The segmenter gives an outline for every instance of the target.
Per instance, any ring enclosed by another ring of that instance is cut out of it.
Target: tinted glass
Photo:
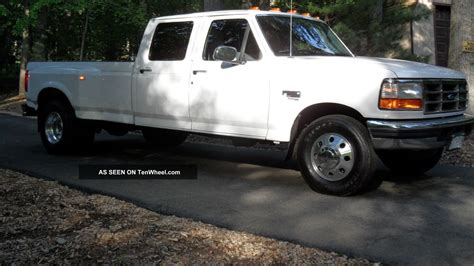
[[[174,61],[183,60],[185,57],[189,41],[193,26],[193,22],[179,22],[175,23],[159,23],[155,31],[150,49],[149,60],[156,61]]]
[[[215,49],[219,46],[230,46],[236,48],[239,53],[241,49],[246,29],[248,25],[248,21],[241,19],[235,19],[231,20],[217,20],[212,22],[207,38],[206,44],[204,49],[203,58],[205,60],[213,61],[213,54]],[[251,30],[250,32],[245,52],[245,59],[248,61],[257,60],[261,58],[261,53]]]
[[[344,56],[351,56],[350,52],[348,51],[326,24],[315,20],[293,17],[292,34],[293,50],[291,55],[296,56],[333,55]],[[276,56],[290,56],[290,16],[258,16],[257,20],[268,43]]]

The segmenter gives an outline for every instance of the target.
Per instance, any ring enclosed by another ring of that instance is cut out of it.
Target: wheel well
[[[61,91],[55,88],[46,88],[42,90],[38,96],[38,107],[40,108],[47,102],[53,100],[57,100],[66,104],[69,108],[73,109],[71,104],[69,100],[65,94]]]
[[[364,124],[366,120],[358,111],[350,107],[344,105],[333,103],[322,103],[309,106],[300,112],[295,120],[291,130],[290,143],[288,151],[287,158],[288,160],[293,155],[293,151],[295,147],[296,141],[299,135],[305,127],[315,120],[324,116],[337,114],[341,115],[345,115],[353,118],[359,121]]]
[[[40,93],[39,92],[37,104],[38,102],[38,117],[37,121],[38,125],[37,129],[40,130],[40,125],[43,121],[42,120],[41,112],[44,105],[48,102],[52,100],[56,100],[63,103],[73,112],[73,108],[69,100],[65,94],[59,90],[55,88],[45,88]]]

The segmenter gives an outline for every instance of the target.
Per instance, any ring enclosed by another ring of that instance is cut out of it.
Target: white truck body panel
[[[424,119],[459,115],[464,112],[456,112],[427,115],[422,111],[385,111],[377,108],[382,80],[389,78],[446,79],[465,79],[464,74],[450,69],[412,62],[377,58],[338,56],[278,57],[273,54],[262,33],[256,19],[256,15],[273,13],[257,11],[225,11],[159,18],[151,20],[146,29],[136,62],[81,62],[29,63],[28,69],[31,76],[28,94],[28,106],[37,108],[38,95],[44,88],[56,88],[65,94],[74,108],[78,118],[116,122],[140,126],[154,127],[285,142],[289,141],[292,127],[299,113],[309,106],[322,103],[334,103],[352,108],[368,119]],[[235,65],[218,61],[204,61],[202,55],[210,24],[214,19],[246,19],[249,23],[262,54],[261,60],[250,61],[243,65]],[[185,59],[181,61],[152,61],[148,59],[149,49],[157,24],[174,21],[192,21],[194,25]],[[282,91],[300,91],[301,97],[296,99],[285,95]],[[144,68],[150,68],[151,72],[139,73]],[[79,75],[83,75],[87,78],[80,82]]]
[[[141,43],[134,72],[134,78],[135,82],[133,87],[135,124],[141,126],[156,127],[191,131],[191,121],[189,115],[189,103],[188,99],[189,89],[189,82],[191,71],[192,63],[190,59],[192,50],[189,46],[192,46],[197,33],[196,29],[199,27],[199,18],[191,18],[186,20],[194,22],[194,29],[191,35],[188,48],[186,54],[185,59],[181,61],[150,61],[148,57],[153,36],[158,23],[176,22],[176,19],[151,20],[146,29]],[[150,69],[151,72],[139,73],[139,69]]]
[[[334,103],[343,105],[356,109],[364,118],[379,119],[421,119],[443,117],[447,114],[437,114],[427,115],[422,111],[386,111],[378,109],[378,103],[381,83],[386,78],[432,78],[465,79],[464,74],[450,69],[418,63],[399,60],[359,57],[338,57],[314,56],[306,58],[276,58],[272,64],[273,68],[272,92],[268,139],[288,140],[291,129],[287,125],[292,125],[298,114],[307,107],[317,103]],[[296,90],[301,91],[301,99],[290,101],[280,93],[284,90]],[[459,115],[463,112],[455,112],[448,115]],[[309,77],[304,79],[298,77]]]
[[[28,94],[28,99],[32,106],[37,108],[36,103],[39,93],[42,89],[49,88],[55,88],[61,91],[67,96],[75,110],[77,118],[91,119],[134,124],[131,102],[132,69],[135,63],[129,62],[43,62],[37,63],[33,62],[28,64],[28,69],[31,76]],[[78,79],[81,75],[86,76],[85,80],[81,81]]]
[[[210,17],[202,19],[202,23],[193,53],[193,70],[197,72],[191,76],[191,84],[189,93],[190,113],[193,131],[205,133],[215,133],[223,135],[247,137],[265,139],[268,131],[268,118],[270,89],[269,82],[271,77],[268,57],[265,53],[260,61],[249,61],[243,65],[235,65],[219,61],[205,61],[202,56],[208,31],[213,20],[222,18]],[[250,22],[250,26],[253,32],[257,31],[258,27],[251,18],[243,17]],[[243,16],[227,16],[226,19],[239,19]],[[257,43],[262,50],[263,40],[257,38]]]

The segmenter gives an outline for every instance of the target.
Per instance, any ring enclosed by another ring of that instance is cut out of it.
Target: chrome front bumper
[[[469,135],[472,130],[474,122],[474,116],[465,115],[459,116],[421,120],[367,120],[367,126],[372,138],[373,144],[375,149],[429,149],[440,148],[448,144],[451,140],[453,136],[460,135]]]

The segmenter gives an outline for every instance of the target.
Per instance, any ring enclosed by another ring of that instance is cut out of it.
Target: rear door
[[[191,124],[189,113],[188,95],[189,91],[189,81],[192,63],[190,57],[198,23],[197,19],[161,21],[157,20],[149,24],[143,38],[134,73],[135,79],[134,92],[134,112],[136,125],[172,129],[191,130]]]
[[[255,26],[245,17],[229,17],[225,18],[211,17],[203,21],[199,37],[196,41],[194,61],[192,69],[190,96],[190,113],[193,131],[206,132],[217,134],[264,139],[267,133],[268,127],[269,91],[269,76],[260,44],[255,35]],[[245,55],[247,62],[243,64],[234,64],[213,60],[214,49],[222,45],[231,46],[240,51],[247,26],[251,29],[246,49]]]

